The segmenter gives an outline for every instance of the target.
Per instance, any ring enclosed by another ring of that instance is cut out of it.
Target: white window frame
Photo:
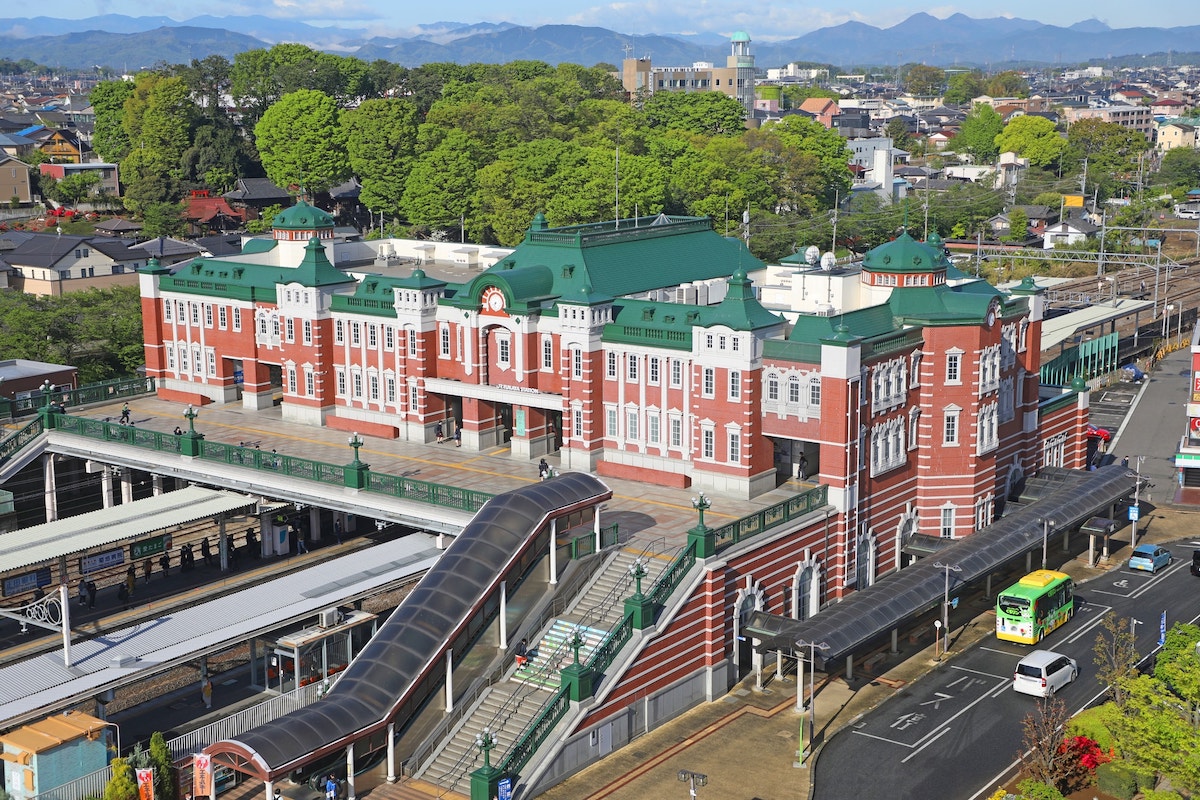
[[[959,446],[961,439],[961,408],[954,406],[950,406],[943,410],[942,440],[943,446]]]
[[[617,353],[611,350],[606,353],[606,371],[605,375],[606,379],[613,380],[617,379],[618,367]]]
[[[950,539],[954,537],[956,510],[955,506],[949,503],[941,507],[940,511],[939,528],[939,534],[940,538]]]
[[[728,383],[729,399],[732,401],[740,401],[741,397],[741,372],[738,370],[730,370],[728,374]]]
[[[702,371],[702,397],[707,398],[713,398],[715,395],[715,369],[711,367],[704,367]]]
[[[548,371],[552,371],[554,367],[553,354],[553,337],[549,335],[543,335],[541,349],[542,357],[542,369]]]
[[[451,353],[450,334],[450,329],[448,323],[439,323],[439,357],[444,358],[449,358]]]
[[[964,351],[955,349],[946,352],[945,381],[945,385],[962,385],[963,359]]]

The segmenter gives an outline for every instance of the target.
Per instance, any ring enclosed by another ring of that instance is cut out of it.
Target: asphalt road
[[[837,735],[825,747],[817,763],[814,798],[834,800],[849,797],[912,797],[973,798],[985,795],[1013,765],[1022,739],[1022,719],[1037,708],[1037,699],[1012,691],[1012,676],[1017,661],[1034,648],[988,637],[971,650],[941,665],[886,704]],[[1084,600],[1071,621],[1045,639],[1039,647],[1066,654],[1078,661],[1081,677],[1058,693],[1072,715],[1098,700],[1105,691],[1096,678],[1092,647],[1105,614],[1137,618],[1137,650],[1146,657],[1157,648],[1161,613],[1167,609],[1167,624],[1200,618],[1199,579],[1189,574],[1190,553],[1200,540],[1169,544],[1176,557],[1173,565],[1155,575],[1120,568],[1079,588],[1077,596]]]
[[[817,761],[813,797],[819,800],[840,800],[847,797],[932,797],[971,800],[986,796],[1013,769],[1022,739],[1022,719],[1036,708],[1037,699],[1012,692],[1012,675],[1017,661],[1033,648],[1001,641],[990,635],[976,646],[936,668],[829,740]],[[1092,647],[1105,614],[1137,619],[1137,651],[1148,658],[1157,648],[1161,615],[1167,612],[1167,625],[1200,619],[1200,580],[1188,572],[1192,550],[1200,547],[1200,537],[1168,544],[1176,558],[1172,566],[1155,576],[1120,568],[1077,588],[1077,597],[1084,599],[1072,620],[1039,645],[1068,655],[1077,660],[1082,675],[1058,694],[1072,715],[1100,699],[1105,691],[1096,678]],[[1176,487],[1174,455],[1186,425],[1185,406],[1190,385],[1190,353],[1185,349],[1167,357],[1143,387],[1117,387],[1092,393],[1096,423],[1117,431],[1108,456],[1117,461],[1128,454],[1133,468],[1140,462],[1141,475],[1154,484],[1142,497],[1142,513],[1145,518],[1155,502],[1170,502]]]

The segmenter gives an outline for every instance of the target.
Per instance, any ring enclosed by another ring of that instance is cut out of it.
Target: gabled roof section
[[[354,283],[354,278],[337,270],[329,261],[319,240],[314,238],[306,245],[304,258],[298,267],[290,267],[210,258],[198,258],[180,268],[172,275],[163,277],[160,284],[162,290],[193,294],[227,297],[237,299],[276,303],[276,286],[294,283],[309,287],[319,287]]]
[[[801,315],[796,321],[787,338],[791,341],[809,343],[817,343],[824,339],[830,339],[837,335],[840,327],[845,326],[850,334],[857,338],[867,339],[894,333],[897,329],[891,309],[885,304],[845,312],[844,314],[833,316]]]
[[[478,308],[480,297],[485,288],[493,286],[501,290],[505,297],[507,310],[511,313],[530,313],[547,309],[562,295],[555,291],[555,277],[548,266],[540,264],[528,264],[520,267],[510,256],[473,279],[462,291],[457,293],[451,303],[457,307],[473,309]],[[564,274],[569,270],[564,268]]]
[[[749,331],[777,326],[784,322],[780,316],[764,308],[755,296],[751,283],[745,271],[739,268],[728,281],[728,290],[724,299],[714,307],[704,307],[701,315],[704,321],[705,326],[722,325],[734,330]]]

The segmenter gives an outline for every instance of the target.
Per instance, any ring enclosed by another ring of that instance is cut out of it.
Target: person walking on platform
[[[159,559],[159,564],[165,579],[169,574],[170,558],[168,553],[164,552]]]
[[[338,800],[339,788],[338,783],[334,775],[330,773],[325,783],[325,792],[326,800]]]
[[[212,701],[213,687],[210,679],[206,676],[202,679],[201,686],[201,692],[203,701],[206,709],[212,709]]]
[[[131,598],[133,595],[136,582],[136,571],[134,566],[130,565],[127,570],[125,583],[128,594]]]
[[[152,561],[150,558],[146,558],[143,563],[143,574],[145,583],[149,584],[151,578],[152,568]]]
[[[87,587],[87,583],[85,579],[81,577],[78,584],[78,600],[81,608],[86,606],[88,594]]]
[[[202,540],[200,548],[202,557],[207,567],[212,565],[212,552],[207,537]]]
[[[435,426],[435,435],[437,443],[443,443],[444,439],[444,427],[442,422],[438,421]]]
[[[98,591],[97,587],[94,581],[87,581],[88,605],[89,609],[94,608]]]
[[[120,424],[125,425],[129,424],[131,420],[131,410],[127,402],[123,404],[119,419]]]
[[[131,594],[128,589],[126,583],[121,583],[118,587],[117,596],[123,610],[128,610]]]

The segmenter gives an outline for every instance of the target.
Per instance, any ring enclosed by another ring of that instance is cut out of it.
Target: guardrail
[[[153,393],[155,389],[154,378],[134,377],[85,385],[78,388],[60,391],[56,389],[50,392],[50,399],[68,406],[77,406],[105,402]],[[39,391],[30,396],[14,400],[2,399],[0,403],[7,404],[8,415],[14,417],[28,416],[46,404],[46,395]]]
[[[45,431],[42,420],[39,416],[17,431],[0,442],[0,464],[4,464],[27,444],[35,439]]]
[[[804,515],[827,503],[828,487],[822,484],[803,493],[794,496],[762,510],[714,529],[714,539],[717,551],[759,534],[786,522]]]

